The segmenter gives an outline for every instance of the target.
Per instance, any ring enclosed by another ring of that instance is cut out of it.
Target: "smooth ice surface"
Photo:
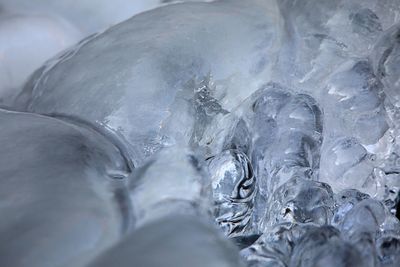
[[[135,221],[135,226],[138,227],[167,215],[178,214],[189,214],[207,218],[209,217],[209,209],[211,205],[211,198],[209,194],[210,183],[203,168],[202,163],[196,156],[184,149],[166,148],[158,153],[147,164],[140,168],[134,169],[134,174],[130,179],[130,195]]]
[[[129,197],[120,179],[131,171],[126,159],[115,145],[90,127],[32,114],[11,112],[0,110],[1,131],[0,136],[1,155],[0,166],[0,214],[0,257],[2,266],[35,266],[39,267],[68,266],[82,266],[100,252],[118,240],[130,224],[131,212],[129,208]]]
[[[185,267],[189,266],[196,267],[243,267],[237,251],[233,245],[224,239],[216,229],[201,219],[188,216],[170,216],[153,222],[139,229],[128,236],[116,246],[112,248],[88,266],[95,267],[117,266],[122,267],[139,266],[154,267],[162,266],[169,267]]]
[[[159,0],[116,0],[112,1],[102,0],[81,0],[77,1],[67,0],[38,0],[34,1],[26,0],[0,0],[0,7],[3,12],[21,14],[46,15],[50,15],[63,18],[73,24],[87,35],[101,31],[115,24],[127,19],[136,14],[156,7],[163,2]]]
[[[0,10],[0,106],[8,106],[21,91],[24,84],[32,73],[49,59],[61,51],[73,45],[85,36],[79,30],[66,20],[45,14],[18,14],[10,13]]]

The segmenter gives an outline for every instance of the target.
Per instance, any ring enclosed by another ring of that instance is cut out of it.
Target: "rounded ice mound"
[[[216,220],[228,237],[243,235],[256,232],[252,227],[252,215],[254,203],[254,199],[257,191],[257,186],[256,181],[250,161],[245,154],[237,150],[227,150],[209,160],[209,169],[211,180]]]
[[[199,115],[197,107],[206,118],[202,122],[207,122],[215,110],[209,106],[221,105],[220,112],[228,112],[268,80],[268,73],[273,64],[277,47],[280,41],[280,14],[275,1],[251,0],[251,4],[247,1],[218,1],[210,3],[186,3],[170,5],[140,14],[111,28],[68,52],[68,56],[61,57],[37,71],[20,95],[17,106],[23,110],[45,114],[63,114],[83,119],[92,123],[103,124],[117,132],[129,142],[132,156],[136,165],[141,165],[146,158],[165,145],[177,143],[189,143],[194,137],[194,122]],[[202,81],[209,77],[210,83],[204,89]]]
[[[110,142],[105,136],[86,126],[37,115],[0,110],[1,131],[0,136],[1,155],[0,166],[0,196],[1,200],[0,211],[0,252],[1,264],[5,266],[34,266],[41,267],[64,266],[82,266],[105,249],[117,241],[130,225],[132,216],[129,204],[129,197],[123,185],[124,176],[129,175],[130,165],[117,146]]]

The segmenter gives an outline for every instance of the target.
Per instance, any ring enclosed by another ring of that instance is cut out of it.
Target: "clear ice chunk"
[[[365,145],[374,144],[381,138],[388,129],[384,107],[383,87],[380,81],[375,75],[372,67],[368,61],[364,60],[357,61],[351,60],[341,65],[330,77],[327,83],[323,99],[325,111],[325,118],[327,125],[332,125],[326,129],[328,135],[335,136],[351,136],[359,140],[360,143]],[[371,128],[371,123],[376,126]]]

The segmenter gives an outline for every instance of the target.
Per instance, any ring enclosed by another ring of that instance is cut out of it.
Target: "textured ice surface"
[[[82,266],[100,252],[118,240],[130,224],[131,212],[129,208],[129,195],[123,185],[121,178],[129,173],[129,166],[118,148],[105,137],[91,128],[33,114],[18,113],[1,110],[0,115],[1,130],[0,139],[1,152],[0,171],[0,215],[0,257],[2,266],[35,266],[40,267],[51,266]]]
[[[212,2],[173,4],[140,14],[101,33],[86,38],[37,70],[18,97],[13,108],[91,125],[113,141],[134,164],[133,174],[113,172],[120,179],[116,187],[103,186],[108,193],[122,186],[123,192],[116,202],[100,197],[107,205],[116,205],[119,216],[108,216],[106,221],[113,219],[125,230],[129,225],[135,231],[93,262],[93,266],[121,265],[176,266],[196,265],[221,266],[240,264],[236,252],[226,247],[227,241],[218,241],[222,233],[241,249],[240,255],[252,266],[372,266],[398,266],[399,262],[400,218],[400,161],[399,32],[400,0],[281,0],[221,0]],[[88,32],[93,25],[104,25],[111,18],[93,9],[99,15],[94,23],[84,23]],[[66,1],[48,4],[49,9],[65,7]],[[119,235],[105,239],[104,247],[110,245]],[[100,1],[98,9],[115,4]],[[94,166],[104,166],[101,159],[95,159]],[[75,10],[85,7],[90,1],[83,1]],[[104,174],[100,172],[92,179],[101,179]],[[210,227],[220,227],[219,235]],[[97,152],[103,147],[95,142]],[[76,25],[83,23],[77,16]],[[15,1],[16,7],[25,1]],[[61,12],[67,17],[69,9]]]
[[[294,177],[275,191],[272,196],[267,205],[265,217],[264,217],[262,222],[264,231],[268,231],[268,227],[287,222],[296,223],[313,223],[319,225],[323,225],[328,224],[332,215],[334,203],[332,190],[328,184],[318,182],[297,177]]]
[[[209,160],[209,170],[211,178],[213,197],[215,208],[215,216],[217,222],[225,232],[227,236],[231,237],[253,233],[254,235],[254,229],[252,229],[252,215],[254,203],[254,199],[257,191],[257,186],[256,181],[250,161],[246,155],[239,150],[227,150]]]
[[[141,165],[145,159],[161,147],[171,144],[184,144],[200,138],[201,132],[196,126],[196,122],[205,123],[218,114],[228,112],[254,91],[261,83],[266,81],[274,58],[268,55],[278,48],[280,21],[278,8],[273,1],[251,1],[252,5],[239,1],[219,1],[214,3],[188,3],[168,6],[138,15],[118,25],[72,49],[66,55],[38,70],[26,87],[19,100],[19,107],[34,112],[48,114],[65,114],[110,127],[121,135],[129,142],[131,153],[136,165]]]

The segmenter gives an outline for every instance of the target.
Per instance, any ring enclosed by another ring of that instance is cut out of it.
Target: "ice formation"
[[[342,266],[395,267],[400,261],[400,41],[400,0],[296,0],[137,1],[136,5],[123,1],[100,1],[91,19],[82,16],[93,3],[84,0],[71,11],[66,0],[35,5],[27,1],[3,1],[5,10],[32,10],[29,16],[46,10],[75,27],[86,37],[37,69],[23,87],[16,88],[2,105],[13,111],[0,110],[2,158],[0,165],[1,194],[0,243],[0,261],[12,266],[96,266],[247,266],[257,267]],[[108,6],[128,7],[113,15]],[[125,19],[130,15],[159,5],[163,6]],[[16,44],[11,41],[0,46],[15,50]],[[125,21],[95,34],[89,35],[121,20]]]
[[[129,161],[122,153],[120,149],[103,135],[91,127],[83,124],[68,122],[33,114],[11,112],[2,110],[0,114],[0,120],[2,127],[0,138],[2,153],[0,168],[1,185],[0,190],[0,214],[0,257],[2,266],[77,266],[82,265],[116,242],[128,230],[132,216],[128,191],[121,180],[131,172]]]

